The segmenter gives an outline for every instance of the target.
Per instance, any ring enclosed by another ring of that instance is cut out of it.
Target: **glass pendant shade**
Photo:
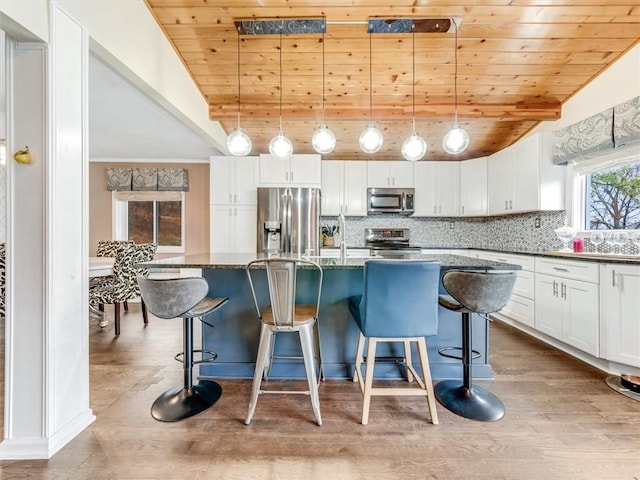
[[[284,160],[288,160],[291,158],[293,151],[293,146],[291,141],[286,137],[281,130],[269,143],[269,151],[272,156],[277,159]]]
[[[329,126],[323,124],[316,129],[313,135],[312,140],[312,145],[314,149],[317,153],[323,154],[327,154],[332,152],[336,145],[336,139],[335,134],[327,127]]]
[[[248,155],[251,151],[252,147],[252,142],[250,138],[242,129],[238,127],[227,137],[227,145],[228,149],[232,155],[237,156],[244,156]]]
[[[383,144],[384,140],[382,134],[375,124],[371,123],[365,127],[361,134],[359,138],[359,144],[362,151],[366,153],[375,153],[379,151]]]
[[[404,159],[410,161],[417,161],[423,158],[426,153],[427,149],[427,143],[424,138],[420,136],[417,132],[413,131],[407,138],[403,143],[401,148],[401,152]]]
[[[456,124],[452,126],[443,138],[442,145],[446,153],[453,154],[458,154],[463,152],[469,145],[469,136],[467,132]]]

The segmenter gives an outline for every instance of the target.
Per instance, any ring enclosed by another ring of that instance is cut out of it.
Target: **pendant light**
[[[457,114],[458,100],[457,84],[458,64],[457,56],[458,44],[458,25],[453,17],[452,21],[455,27],[455,59],[454,82],[454,93],[455,109],[454,124],[445,135],[442,142],[443,149],[450,154],[458,154],[463,152],[469,145],[469,136],[467,132],[458,125],[458,118]]]
[[[369,91],[370,95],[370,122],[362,132],[359,138],[359,144],[362,151],[369,154],[375,153],[379,151],[383,144],[383,135],[373,122],[372,107],[372,37],[370,31],[369,35],[370,51],[369,59],[370,67],[370,87]]]
[[[227,138],[227,147],[231,154],[235,156],[246,156],[251,152],[252,146],[252,142],[250,138],[240,127],[240,36],[238,33],[237,48],[237,68],[238,90],[238,107],[237,118],[238,126]]]
[[[317,153],[324,154],[330,153],[335,149],[336,143],[336,138],[334,134],[325,123],[325,37],[323,31],[322,40],[322,123],[315,131],[312,138],[312,146]]]
[[[412,86],[413,108],[412,132],[402,144],[401,151],[403,158],[409,161],[417,161],[423,158],[427,150],[427,143],[424,138],[417,133],[415,127],[415,30],[412,30]]]
[[[274,137],[272,139],[269,144],[269,153],[275,158],[281,160],[288,160],[291,158],[293,151],[293,146],[291,141],[284,135],[282,127],[282,27],[280,30],[279,58],[280,68],[280,125],[279,133]]]

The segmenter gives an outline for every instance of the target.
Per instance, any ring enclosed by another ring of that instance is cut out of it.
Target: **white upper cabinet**
[[[258,157],[211,156],[210,159],[210,204],[225,205],[256,205],[257,201],[257,183]]]
[[[276,159],[269,154],[261,154],[259,158],[259,186],[297,186],[320,187],[321,181],[321,158],[319,154],[293,154],[290,160],[280,160]]]
[[[541,132],[530,136],[499,152],[489,157],[488,166],[488,187],[489,215],[544,210],[562,210],[564,206],[564,166],[554,165],[552,161],[553,145],[553,134],[549,132]]]
[[[321,208],[321,216],[336,216],[341,212],[346,216],[366,216],[367,212],[367,162],[361,161],[322,161]]]
[[[413,163],[415,187],[415,212],[413,216],[433,216],[450,217],[459,215],[459,162],[442,162],[420,161]]]
[[[381,187],[398,188],[414,188],[414,181],[413,162],[403,161],[367,161],[367,181],[368,187],[377,188]]]
[[[487,215],[488,211],[487,178],[487,171],[488,157],[479,158],[460,162],[460,216],[478,216]]]

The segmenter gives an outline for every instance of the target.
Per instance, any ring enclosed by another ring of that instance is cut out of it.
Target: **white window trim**
[[[185,253],[185,244],[186,224],[185,192],[181,191],[175,192],[132,192],[112,191],[112,231],[114,240],[128,240],[128,213],[127,202],[131,199],[136,198],[142,200],[145,196],[150,201],[158,200],[158,194],[166,194],[167,200],[181,200],[181,215],[182,219],[181,226],[181,246],[164,246],[158,245],[157,253]],[[154,219],[156,207],[154,202]]]
[[[586,178],[588,174],[595,173],[601,170],[622,166],[634,163],[640,162],[640,147],[634,145],[628,148],[622,148],[607,155],[586,161],[575,163],[570,166],[571,170],[569,174],[572,175],[571,194],[571,202],[572,208],[571,223],[577,231],[576,235],[580,237],[587,238],[595,230],[590,230],[586,228],[586,204],[585,200],[586,192]],[[616,232],[625,230],[607,230],[607,232]]]

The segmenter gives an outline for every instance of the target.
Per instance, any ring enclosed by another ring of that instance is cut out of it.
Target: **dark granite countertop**
[[[151,268],[205,268],[228,269],[241,269],[252,260],[266,257],[262,254],[240,253],[203,253],[155,260],[139,264],[140,267]],[[463,256],[443,254],[431,254],[402,253],[390,255],[378,256],[374,258],[405,259],[430,259],[439,261],[442,269],[494,270],[521,270],[519,265],[505,263]],[[307,258],[316,262],[325,269],[362,269],[367,258],[361,257],[349,257],[344,259],[337,257],[300,257],[296,255],[292,258]]]

